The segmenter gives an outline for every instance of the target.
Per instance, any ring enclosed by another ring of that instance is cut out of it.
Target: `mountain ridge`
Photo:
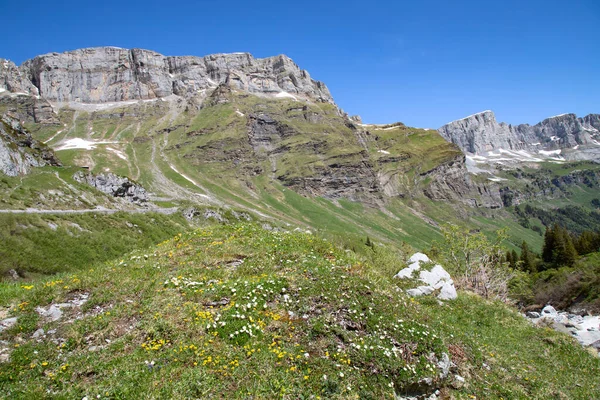
[[[549,155],[543,152],[562,153],[565,158],[575,160],[600,160],[600,114],[590,114],[584,117],[578,117],[572,113],[563,114],[547,118],[534,125],[525,124],[513,125],[496,121],[495,114],[489,109],[451,122],[438,129],[439,133],[447,140],[459,146],[463,152],[478,155],[484,155],[497,150],[528,151],[543,157]]]
[[[7,60],[0,60],[0,88],[13,93],[23,93],[40,96],[50,101],[59,102],[75,101],[93,103],[161,98],[174,94],[187,98],[206,97],[206,91],[222,84],[252,93],[285,96],[298,96],[304,99],[335,104],[329,90],[323,82],[312,79],[307,71],[301,69],[286,54],[263,58],[255,58],[249,53],[222,53],[203,56],[165,56],[152,50],[138,49],[124,49],[113,47],[94,47],[74,50],[62,53],[49,53],[37,56],[22,63],[19,67]]]

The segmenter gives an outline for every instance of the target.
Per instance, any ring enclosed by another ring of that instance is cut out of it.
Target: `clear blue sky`
[[[0,12],[4,34],[0,36],[0,57],[11,59],[18,64],[38,54],[107,45],[129,48],[146,48],[168,55],[203,55],[220,52],[248,51],[259,58],[284,53],[291,57],[314,78],[326,82],[339,106],[350,114],[360,114],[365,122],[378,123],[402,121],[411,126],[436,128],[447,122],[486,109],[494,110],[499,120],[511,123],[535,123],[548,116],[568,112],[579,114],[600,113],[600,0],[577,0],[415,1],[338,0],[302,1],[185,1],[75,1],[1,0]]]

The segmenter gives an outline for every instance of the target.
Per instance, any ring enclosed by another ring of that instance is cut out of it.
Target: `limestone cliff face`
[[[46,165],[61,165],[51,149],[42,143],[32,138],[31,134],[22,128],[17,120],[8,116],[3,116],[0,120],[0,173],[10,176],[15,176],[28,173],[32,167],[38,167]]]
[[[541,150],[548,151],[560,149],[570,149],[582,147],[581,151],[569,153],[574,158],[596,158],[599,151],[594,151],[600,136],[600,114],[591,114],[580,119],[574,114],[565,114],[548,118],[537,124],[532,126],[525,124],[515,126],[504,123],[498,123],[492,111],[485,111],[444,125],[438,130],[445,139],[458,145],[463,151],[476,154],[483,154],[487,152],[500,149],[511,150],[527,150],[535,153]],[[589,157],[585,155],[594,154]]]
[[[4,61],[0,70],[0,88],[13,92],[22,92],[40,96],[52,102],[67,102],[100,103],[161,98],[174,94],[188,98],[205,95],[221,84],[226,83],[233,88],[257,94],[268,94],[283,96],[295,96],[315,101],[333,103],[332,95],[323,83],[312,79],[307,71],[301,70],[289,57],[282,55],[258,60],[248,53],[218,54],[201,57],[186,56],[182,57],[167,57],[150,50],[101,47],[83,49],[62,53],[52,53],[35,57],[17,68],[10,62]]]

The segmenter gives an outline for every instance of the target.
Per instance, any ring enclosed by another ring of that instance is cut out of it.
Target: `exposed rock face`
[[[572,159],[595,159],[600,157],[600,147],[598,143],[600,136],[600,114],[591,114],[580,119],[574,114],[565,114],[549,118],[533,126],[523,124],[515,126],[504,123],[498,123],[492,111],[485,111],[444,125],[438,130],[445,139],[456,144],[465,152],[482,155],[488,152],[500,149],[509,150],[526,150],[534,153],[559,149],[567,149],[578,148],[576,152],[567,153]]]
[[[16,95],[0,94],[0,106],[22,121],[30,123],[36,123],[56,125],[60,123],[52,107],[48,101],[38,96]]]
[[[458,201],[470,206],[482,206],[488,208],[498,208],[502,206],[502,200],[499,192],[493,189],[489,186],[474,184],[470,178],[465,163],[465,157],[461,155],[454,160],[443,164],[423,174],[423,178],[430,178],[430,184],[424,189],[424,193],[428,198],[438,201]]]
[[[103,173],[96,175],[79,171],[72,177],[77,181],[81,183],[85,183],[96,188],[104,193],[111,195],[111,196],[124,198],[131,202],[139,204],[146,202],[148,199],[147,191],[141,186],[132,182],[127,177],[120,177],[112,173]]]
[[[0,120],[0,172],[9,176],[15,176],[28,173],[32,167],[40,167],[46,165],[51,165],[60,166],[60,162],[56,157],[53,151],[44,144],[32,138],[31,134],[22,127],[17,120],[5,115]]]
[[[14,93],[25,93],[35,95],[39,94],[38,90],[25,75],[21,73],[14,63],[8,60],[0,59],[0,93],[4,90]]]
[[[64,53],[52,53],[35,57],[17,68],[11,63],[5,61],[0,72],[0,88],[13,92],[23,92],[34,95],[38,94],[48,100],[58,102],[100,103],[161,98],[174,94],[188,98],[205,95],[224,82],[236,89],[252,93],[302,97],[316,101],[334,103],[329,91],[323,83],[313,80],[307,72],[299,68],[291,59],[284,55],[260,59],[256,59],[248,53],[218,54],[201,57],[186,56],[182,57],[167,57],[153,51],[138,49],[123,49],[111,47],[101,47],[76,50]]]

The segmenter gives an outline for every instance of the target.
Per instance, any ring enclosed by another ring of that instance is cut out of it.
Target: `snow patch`
[[[561,154],[562,149],[557,149],[559,150],[544,151],[546,150],[539,150],[538,153],[542,155],[549,156],[557,155]]]
[[[487,179],[494,182],[497,182],[506,181],[507,179],[502,178],[494,176]]]
[[[380,153],[388,155],[390,154],[390,152],[383,150],[378,150],[378,153]]]
[[[285,91],[281,91],[275,95],[275,97],[282,98],[291,98],[295,100],[297,100],[297,98],[293,95]]]
[[[75,149],[80,149],[91,150],[96,149],[97,145],[104,144],[114,144],[120,142],[110,141],[93,141],[87,140],[80,138],[74,138],[67,140],[56,148],[55,147],[55,151]]]
[[[0,88],[0,93],[2,93],[8,90],[5,90],[7,89],[2,88]]]

